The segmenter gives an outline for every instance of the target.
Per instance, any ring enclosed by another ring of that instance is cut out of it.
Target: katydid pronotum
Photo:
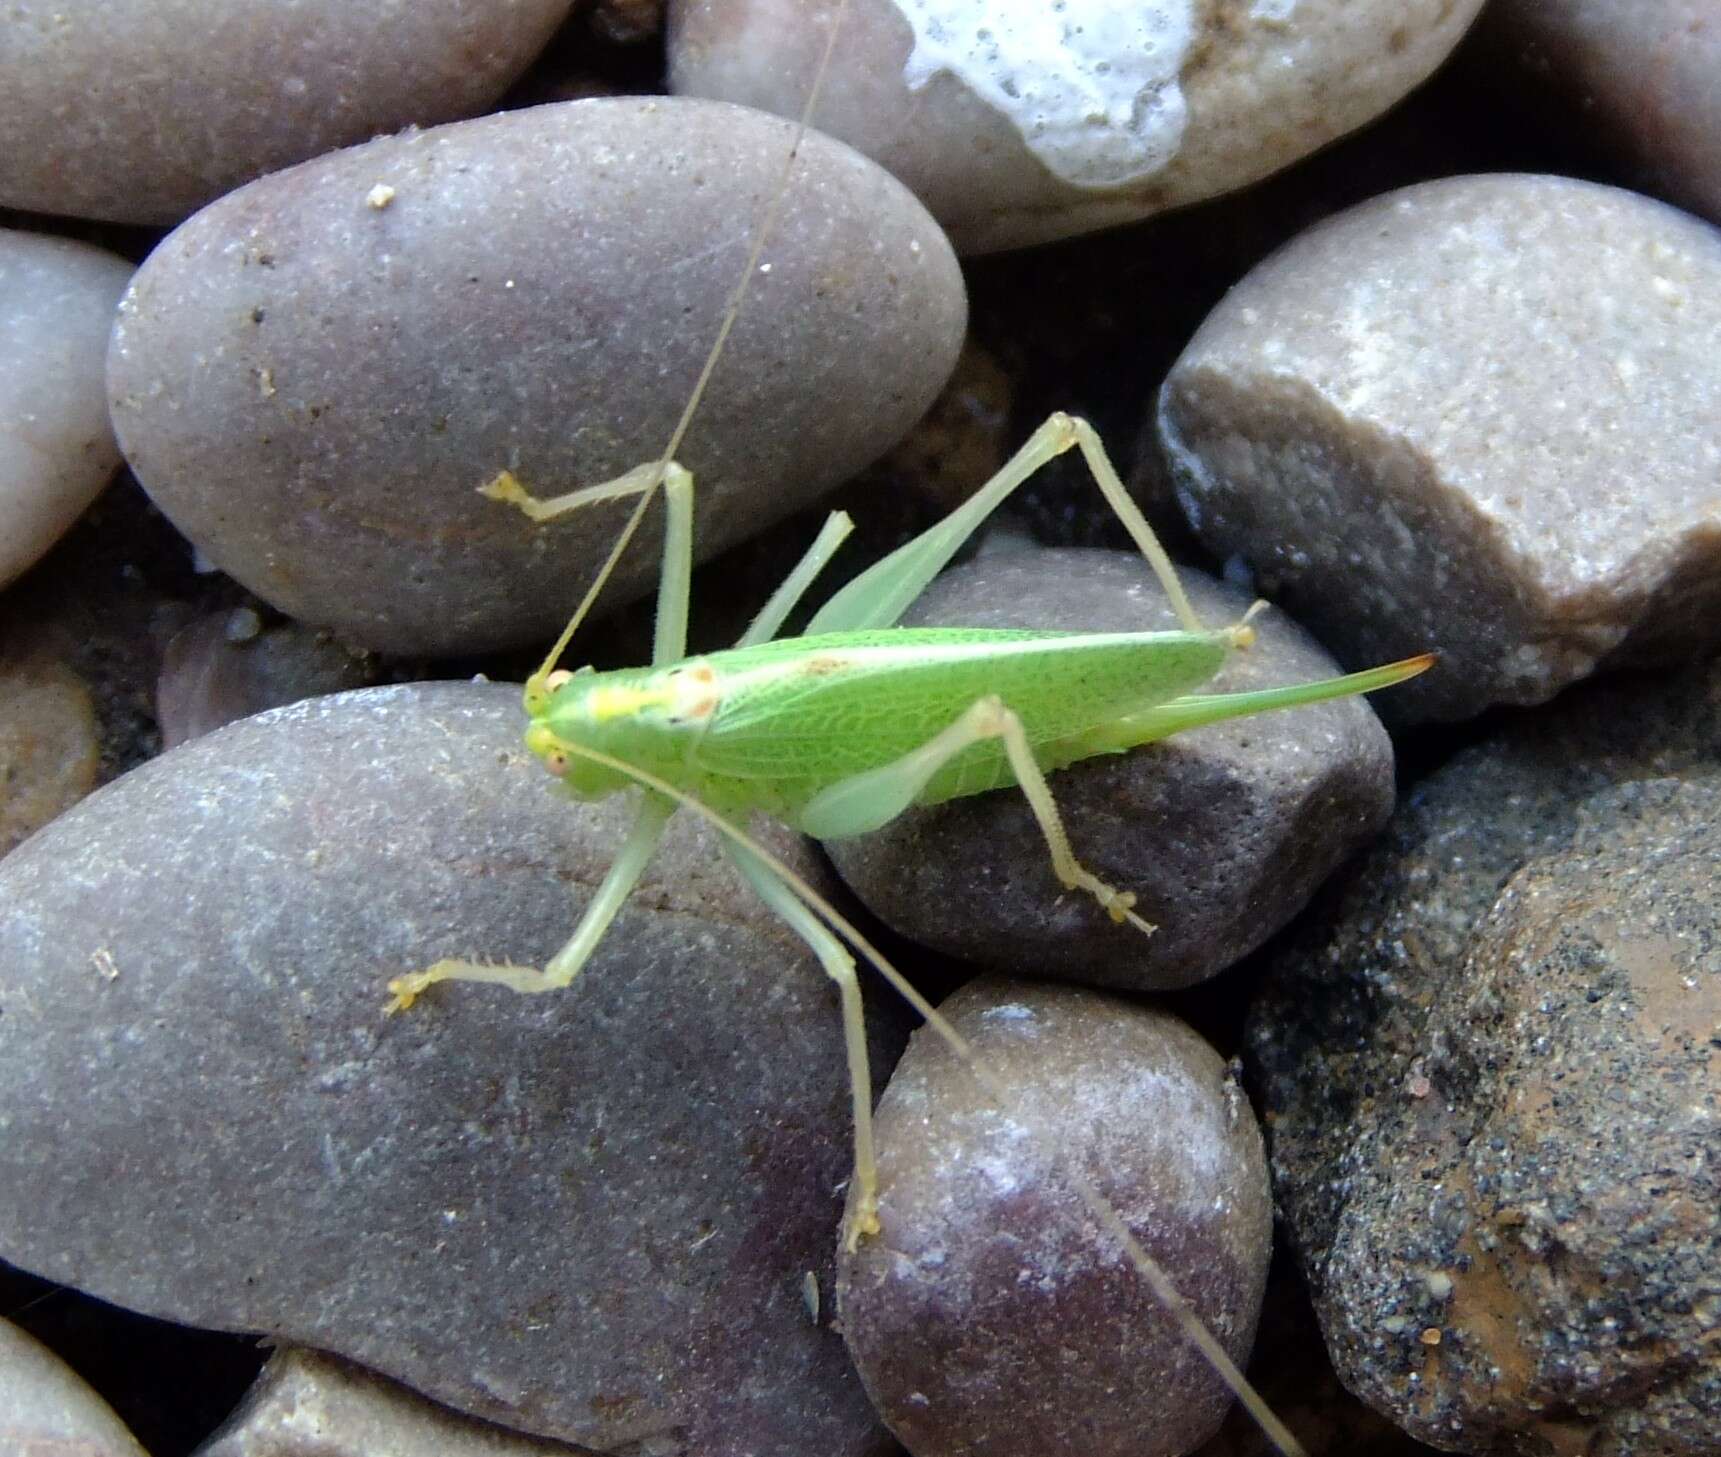
[[[1027,796],[1051,859],[1047,895],[1061,886],[1090,895],[1117,921],[1150,933],[1127,890],[1105,884],[1073,852],[1045,775],[1093,755],[1125,751],[1202,724],[1386,688],[1429,667],[1429,655],[1317,683],[1235,694],[1192,693],[1255,636],[1247,620],[1213,630],[1200,623],[1148,523],[1129,497],[1093,429],[1077,418],[1054,414],[977,495],[835,593],[796,638],[776,636],[851,527],[837,512],[732,649],[689,658],[686,649],[693,539],[693,477],[673,461],[770,234],[775,205],[762,222],[697,387],[662,458],[614,480],[541,501],[505,472],[482,489],[539,523],[606,499],[639,498],[609,558],[558,641],[524,686],[527,746],[577,798],[594,799],[634,787],[642,798],[632,829],[568,941],[542,969],[450,960],[390,981],[391,1010],[405,1010],[430,986],[447,980],[486,981],[529,994],[570,986],[633,889],[675,809],[684,806],[717,826],[738,872],[811,949],[840,991],[855,1126],[854,1194],[844,1238],[849,1250],[879,1229],[866,1043],[852,948],[873,964],[947,1042],[992,1098],[1008,1103],[1007,1091],[975,1058],[966,1043],[838,910],[739,827],[746,814],[761,810],[821,839],[865,833],[909,808],[1014,785]],[[1171,599],[1182,631],[1092,634],[895,627],[896,620],[996,507],[1043,464],[1074,447]],[[664,543],[651,666],[606,672],[560,670],[559,660],[661,487],[665,501]],[[1300,1450],[1117,1213],[1078,1167],[1063,1161],[1074,1188],[1177,1321],[1284,1453]],[[798,128],[804,132],[817,97],[817,79]],[[840,8],[827,37],[826,62],[840,22]]]

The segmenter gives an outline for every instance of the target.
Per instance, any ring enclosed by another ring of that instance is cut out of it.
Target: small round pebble
[[[101,760],[97,721],[90,693],[82,679],[67,665],[49,657],[30,653],[12,661],[0,660],[0,857],[94,789]]]
[[[151,255],[124,302],[108,365],[114,418],[126,456],[153,499],[210,560],[283,612],[380,651],[431,655],[484,650],[553,637],[608,553],[634,501],[613,501],[542,524],[476,492],[506,469],[541,496],[601,483],[658,456],[669,442],[748,255],[753,221],[781,183],[794,129],[782,120],[708,101],[625,98],[548,105],[383,139],[264,178],[200,212]],[[846,146],[810,136],[801,148],[778,223],[681,457],[697,479],[697,550],[707,556],[806,504],[891,446],[932,401],[958,356],[967,312],[961,274],[940,229],[899,183]],[[612,603],[656,584],[656,512],[612,584]]]
[[[1076,853],[1097,876],[1137,896],[1136,911],[1158,928],[1151,936],[1113,922],[1088,896],[1062,889],[1026,798],[1014,788],[910,810],[873,834],[826,843],[838,871],[877,916],[916,941],[995,969],[1137,990],[1181,988],[1209,978],[1244,956],[1295,915],[1323,879],[1385,824],[1394,803],[1393,748],[1367,701],[1349,699],[1211,725],[1118,755],[1092,757],[1048,776]],[[944,574],[908,612],[904,624],[1091,631],[1155,631],[1179,626],[1161,586],[1134,552],[1035,548],[986,558]],[[1337,667],[1319,646],[1281,613],[1256,617],[1256,646],[1233,655],[1203,692],[1243,691],[1331,677]],[[1249,594],[1185,571],[1183,581],[1202,620],[1216,626],[1238,621],[1252,602]]]
[[[1450,51],[1480,7],[1481,0],[1269,0],[1249,6],[1204,6],[1189,0],[1061,0],[851,0],[820,97],[815,124],[870,154],[915,189],[965,253],[1025,246],[1134,220],[1231,190],[1278,170],[1374,118],[1424,79]],[[672,0],[670,16],[671,89],[799,115],[822,54],[830,9],[791,0]]]
[[[414,0],[409,4],[358,5],[335,0],[12,0],[0,20],[0,206],[133,223],[171,224],[250,178],[408,124],[430,124],[482,111],[525,69],[569,11],[570,0]]]
[[[110,1407],[80,1377],[49,1350],[9,1321],[0,1320],[0,1450],[12,1457],[138,1457],[148,1457],[143,1448]]]
[[[154,706],[165,750],[251,714],[311,697],[367,686],[378,676],[376,659],[351,653],[326,634],[290,621],[265,630],[256,611],[245,607],[205,615],[180,630],[165,646]]]
[[[1067,1170],[1073,1165],[1107,1199],[1236,1362],[1246,1362],[1258,1320],[1271,1244],[1272,1211],[1260,1133],[1243,1094],[1213,1050],[1173,1016],[1093,992],[987,978],[966,987],[941,1008],[1010,1098],[1002,1111],[930,1028],[917,1031],[878,1107],[881,1232],[841,1259],[837,1302],[844,1336],[878,1411],[915,1457],[1042,1457],[1051,1452],[1097,1457],[1173,1457],[1191,1451],[1217,1429],[1231,1398],[1218,1376],[1182,1334],[1096,1216]]]
[[[29,568],[94,500],[120,461],[105,401],[103,366],[116,306],[134,270],[124,260],[84,243],[0,228],[0,588]]]
[[[429,1457],[579,1457],[583,1451],[558,1442],[512,1433],[492,1424],[463,1417],[365,1369],[315,1350],[291,1346],[273,1353],[238,1409],[194,1457]]]
[[[1715,641],[1721,616],[1721,232],[1668,206],[1624,191],[1558,177],[1490,174],[1423,183],[1366,202],[1308,231],[1245,277],[1210,315],[1174,367],[1160,395],[1159,422],[1188,522],[1215,554],[1246,559],[1262,585],[1352,668],[1433,649],[1441,663],[1386,703],[1398,721],[1464,718],[1494,704],[1537,704],[1601,665],[1670,660]]]

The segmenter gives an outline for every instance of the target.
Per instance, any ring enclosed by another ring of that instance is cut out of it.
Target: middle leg
[[[795,819],[799,828],[818,838],[840,838],[877,829],[907,809],[924,791],[935,773],[967,748],[992,738],[1001,741],[1016,781],[1026,797],[1048,849],[1056,875],[1067,889],[1079,889],[1092,896],[1117,923],[1128,921],[1147,934],[1156,928],[1133,912],[1135,894],[1117,890],[1089,871],[1074,855],[1059,810],[1018,715],[993,694],[979,700],[943,731],[897,760],[833,784],[814,797]]]
[[[508,964],[495,965],[452,959],[441,960],[424,970],[396,977],[387,984],[392,998],[385,1010],[390,1013],[407,1010],[426,989],[442,981],[467,981],[505,985],[517,992],[530,994],[569,987],[588,960],[641,876],[676,805],[665,797],[648,793],[627,839],[582,916],[572,936],[542,969]]]
[[[808,944],[839,989],[850,1078],[855,1150],[854,1170],[855,1200],[844,1236],[845,1249],[853,1253],[862,1237],[878,1233],[876,1164],[872,1126],[871,1080],[862,1002],[853,957],[824,923],[805,906],[786,882],[754,853],[733,840],[726,847],[741,872],[765,902]]]

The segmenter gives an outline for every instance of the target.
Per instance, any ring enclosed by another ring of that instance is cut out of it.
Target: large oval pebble
[[[915,189],[966,253],[1024,246],[1126,222],[1234,189],[1284,167],[1378,115],[1426,77],[1459,40],[1481,0],[1310,0],[1215,6],[1184,0],[1060,0],[851,0],[820,96],[815,124],[875,157]],[[672,0],[670,55],[672,89],[799,115],[824,51],[828,8],[790,0]]]
[[[530,62],[568,12],[570,0],[413,0],[413,4],[358,5],[332,0],[14,0],[0,21],[0,206],[137,223],[172,223],[252,177],[410,123],[429,124],[483,111]]]
[[[941,1008],[1010,1099],[1002,1108],[930,1029],[919,1030],[879,1104],[880,1234],[842,1261],[839,1301],[844,1334],[878,1410],[916,1457],[1037,1457],[1054,1452],[1096,1457],[1177,1457],[1213,1434],[1230,1396],[1091,1208],[1071,1167],[1111,1204],[1235,1361],[1246,1361],[1260,1309],[1271,1242],[1272,1215],[1262,1138],[1246,1100],[1213,1050],[1175,1017],[1093,992],[988,978],[965,987]]]
[[[1168,377],[1159,401],[1159,427],[1182,482],[1178,494],[1191,525],[1215,553],[1247,559],[1268,595],[1285,604],[1351,667],[1435,649],[1440,665],[1384,702],[1399,719],[1465,717],[1495,703],[1535,704],[1604,663],[1668,660],[1716,639],[1721,611],[1721,232],[1668,206],[1619,190],[1557,177],[1496,174],[1429,182],[1372,200],[1306,232],[1239,283],[1205,322]]]
[[[627,804],[571,805],[520,745],[517,689],[428,683],[321,698],[234,724],[150,762],[85,801],[0,862],[0,1257],[112,1301],[190,1324],[262,1333],[351,1356],[449,1405],[543,1435],[655,1457],[811,1450],[870,1457],[882,1437],[834,1332],[807,1316],[808,1275],[827,1286],[851,1147],[843,1044],[835,992],[800,944],[723,866],[711,833],[679,823],[572,991],[536,997],[471,985],[446,987],[399,1018],[383,1015],[387,977],[448,954],[541,963],[561,942],[627,829]],[[819,873],[797,841],[783,847],[804,873]]]
[[[145,265],[124,303],[109,362],[113,409],[123,448],[150,494],[208,557],[280,609],[381,650],[451,654],[549,636],[560,626],[611,545],[632,502],[613,502],[542,525],[475,492],[505,468],[541,494],[602,482],[661,453],[687,401],[746,258],[755,222],[781,182],[793,127],[739,108],[697,101],[602,99],[541,107],[374,142],[256,182],[188,220]],[[844,146],[808,136],[761,268],[681,457],[698,478],[698,551],[707,556],[814,498],[893,444],[934,398],[959,351],[967,311],[960,273],[939,228],[898,182]],[[620,572],[618,591],[640,594],[658,570],[648,533]]]
[[[119,462],[103,390],[103,363],[115,308],[133,270],[124,260],[82,243],[13,230],[0,230],[0,586],[6,585],[37,560],[100,492]]]

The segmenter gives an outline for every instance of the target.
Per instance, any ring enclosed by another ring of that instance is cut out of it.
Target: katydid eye
[[[543,763],[548,771],[557,778],[565,777],[570,767],[570,761],[566,753],[560,750],[551,750],[542,756]]]
[[[575,676],[573,672],[564,669],[551,672],[545,680],[545,687],[548,692],[554,693],[571,680]]]

